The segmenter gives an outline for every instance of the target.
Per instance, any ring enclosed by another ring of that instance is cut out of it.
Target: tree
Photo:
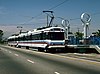
[[[78,32],[75,33],[76,39],[76,44],[79,44],[79,40],[82,40],[83,34],[84,33]]]
[[[100,31],[99,29],[96,33],[96,35],[100,37]]]
[[[2,42],[3,31],[1,29],[0,32],[0,42]]]
[[[98,31],[91,33],[95,36],[96,36],[100,37],[100,30],[98,28]]]
[[[77,38],[82,39],[83,35],[84,34],[80,32],[76,32],[75,35]]]

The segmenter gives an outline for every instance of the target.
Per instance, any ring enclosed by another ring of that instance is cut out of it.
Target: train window
[[[23,36],[23,40],[26,40],[25,36]]]
[[[50,32],[49,35],[50,39],[53,40],[64,40],[64,32]]]
[[[45,34],[44,32],[42,36],[44,40],[49,39],[50,39],[49,34],[47,31]]]
[[[41,38],[44,40],[48,39],[51,40],[64,40],[64,32],[48,32],[48,34],[46,33],[42,33]]]
[[[36,35],[32,35],[32,40],[40,40],[41,38],[41,34],[34,34]]]
[[[50,30],[52,31],[60,31],[62,29],[56,28],[52,29]]]
[[[30,40],[32,40],[32,33],[30,36]]]
[[[65,31],[63,29],[57,28],[53,28],[55,29],[51,29],[50,31]]]

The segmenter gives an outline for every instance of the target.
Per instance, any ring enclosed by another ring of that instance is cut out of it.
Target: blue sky
[[[43,10],[47,10],[61,3],[66,0],[0,0],[0,29],[2,29],[6,35],[7,36],[8,36],[14,33],[18,33],[18,29],[15,27],[20,26],[24,27],[23,28],[23,30],[31,30],[38,27],[45,26],[46,22],[46,14],[42,13]],[[75,18],[80,18],[80,15],[84,12],[85,12],[90,14],[92,19],[91,24],[89,30],[89,34],[91,34],[93,32],[98,30],[99,28],[100,30],[100,26],[99,22],[100,24],[99,18],[100,20],[100,14],[94,15],[92,14],[96,13],[100,13],[100,0],[67,0],[66,2],[57,7],[52,9],[54,12],[55,17],[61,17],[65,18],[71,21],[70,22],[71,27],[71,31],[73,32],[77,31],[77,28],[80,28],[80,31],[83,31],[82,22],[81,23],[80,19],[77,19]],[[61,19],[55,18],[54,23],[55,24],[61,24]],[[29,20],[33,17],[39,15],[40,13],[41,15],[37,17],[32,20]],[[76,20],[70,20],[70,19],[76,19]],[[23,24],[24,23],[26,24]]]

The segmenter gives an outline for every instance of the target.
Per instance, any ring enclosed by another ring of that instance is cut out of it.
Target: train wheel
[[[49,49],[45,49],[44,52],[48,53],[49,51]]]
[[[21,46],[18,46],[18,48],[21,48]]]
[[[38,48],[38,51],[43,52],[45,50],[42,48]]]
[[[27,47],[26,45],[26,49],[29,49],[28,45]]]

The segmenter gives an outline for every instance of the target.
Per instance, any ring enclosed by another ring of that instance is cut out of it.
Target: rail
[[[100,52],[100,47],[97,45],[90,45],[90,48],[95,48],[98,52],[99,54]]]

